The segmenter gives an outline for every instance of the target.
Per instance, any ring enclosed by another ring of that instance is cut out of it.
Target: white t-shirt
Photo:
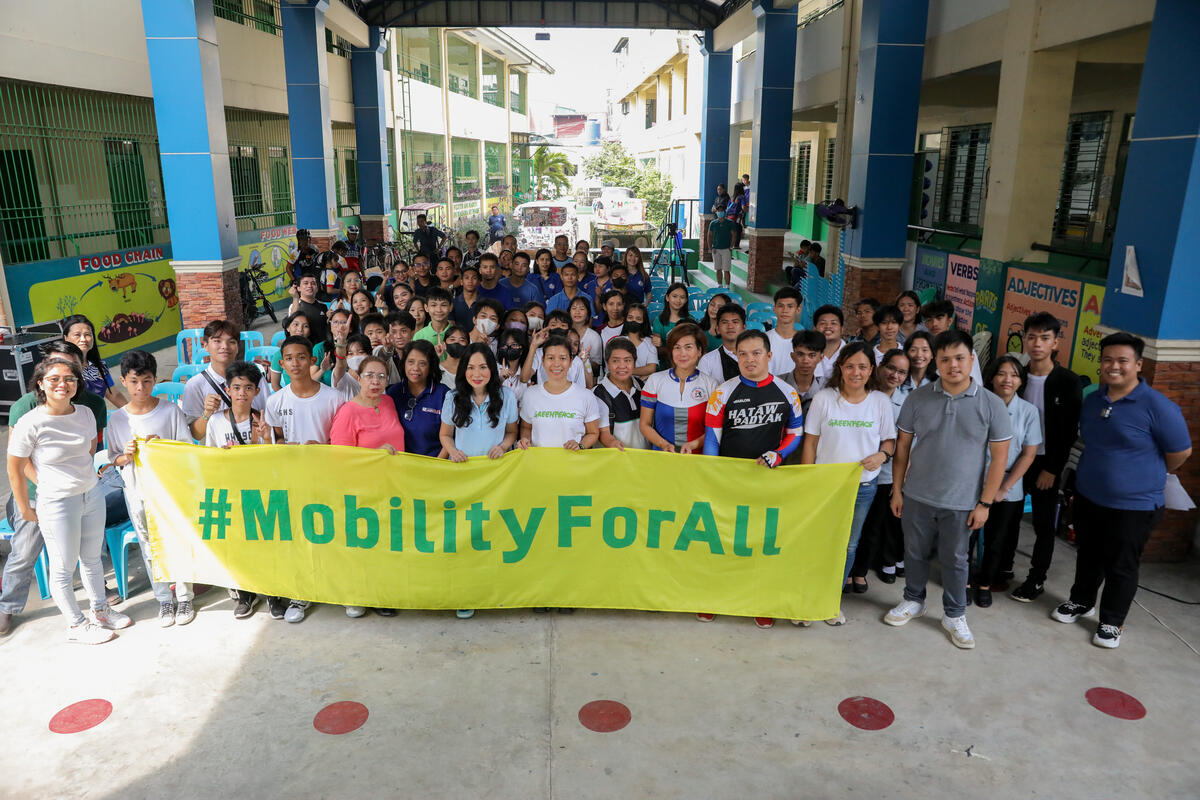
[[[586,432],[585,423],[599,420],[600,414],[597,401],[591,392],[575,383],[570,383],[567,390],[559,394],[550,394],[542,383],[528,388],[520,409],[521,420],[532,425],[530,438],[533,445],[539,447],[562,447],[567,440],[581,440]]]
[[[578,356],[572,359],[567,375],[568,380],[586,390],[585,364]],[[543,351],[539,348],[534,352],[533,370],[539,384],[544,383],[547,379],[547,374],[542,367]]]
[[[589,328],[585,332],[581,338],[581,353],[585,348],[588,352],[588,359],[592,362],[594,366],[599,366],[603,360],[603,352],[605,343],[601,338],[600,334],[594,330]]]
[[[623,335],[623,331],[624,325],[613,326],[605,325],[599,332],[603,348],[606,348],[608,344],[612,339]]]
[[[502,386],[509,388],[513,393],[518,403],[522,401],[528,385],[520,380],[520,368],[518,367],[516,372],[506,379],[502,381]]]
[[[722,351],[736,363],[737,358],[735,353],[729,350],[723,345],[703,355],[698,365],[699,372],[715,379],[719,385],[727,379],[724,374],[723,364],[721,356]]]
[[[843,463],[855,463],[880,451],[880,442],[897,437],[891,399],[880,391],[871,391],[861,403],[849,403],[837,389],[825,388],[818,392],[812,401],[804,421],[805,434],[817,435],[816,464]],[[868,471],[864,468],[860,481],[867,482],[877,477],[880,470]]]
[[[301,444],[312,441],[328,444],[333,419],[337,411],[345,401],[340,392],[324,384],[318,384],[318,392],[310,398],[300,398],[293,392],[293,384],[288,384],[269,398],[265,414],[266,424],[283,429],[284,443]]]
[[[1039,376],[1029,374],[1023,395],[1024,400],[1037,409],[1040,423],[1042,441],[1038,444],[1037,455],[1045,455],[1045,406],[1044,397],[1046,380],[1049,375]]]
[[[189,442],[193,441],[187,422],[186,416],[178,406],[160,398],[155,408],[144,414],[131,414],[128,405],[110,413],[105,435],[105,440],[110,463],[122,454],[127,443],[135,438],[143,438],[153,435],[168,440]],[[138,491],[135,466],[131,463],[119,468],[127,489]]]
[[[214,383],[228,394],[224,376],[218,374],[210,365],[205,371],[190,378],[186,384],[180,405],[189,422],[193,421],[203,416],[205,399],[208,395],[218,393],[204,376],[211,378]],[[252,402],[252,408],[262,411],[266,408],[267,400],[272,391],[265,375],[260,381],[258,393]],[[218,410],[225,410],[229,406],[222,401]]]
[[[783,337],[774,328],[766,332],[769,341],[771,355],[769,367],[770,373],[780,377],[793,371],[795,365],[792,356],[793,348],[791,339]]]
[[[657,366],[658,362],[658,351],[649,337],[644,337],[641,342],[637,345],[637,353],[635,363],[635,368],[651,365]]]
[[[240,444],[250,442],[252,431],[252,418],[236,423],[238,431],[243,439],[239,442],[229,421],[229,415],[225,412],[220,412],[209,419],[204,445],[212,447],[236,446]],[[268,432],[265,443],[274,443],[274,436],[273,432],[268,425]]]
[[[95,486],[98,480],[90,450],[92,442],[96,439],[96,420],[91,410],[83,405],[74,406],[71,414],[56,416],[49,414],[46,405],[39,405],[21,417],[10,433],[7,449],[9,455],[30,458],[38,474],[37,493],[39,499],[58,499],[85,493]]]
[[[827,383],[830,376],[833,370],[838,356],[845,346],[846,342],[842,340],[836,352],[831,356],[827,357],[823,356],[814,369],[814,375],[818,375],[822,377],[823,381]]]

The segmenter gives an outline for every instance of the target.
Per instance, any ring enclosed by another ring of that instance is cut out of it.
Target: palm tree
[[[575,173],[575,169],[562,152],[550,152],[545,145],[541,145],[533,152],[532,167],[535,191],[540,199],[553,192],[556,197],[570,187],[569,176]]]

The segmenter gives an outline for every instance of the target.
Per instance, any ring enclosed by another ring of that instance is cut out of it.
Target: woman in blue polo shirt
[[[414,340],[405,347],[402,355],[403,379],[387,389],[387,394],[394,401],[404,432],[405,452],[437,457],[443,448],[439,437],[442,411],[448,387],[441,383],[442,374],[438,356],[432,343],[424,340]]]

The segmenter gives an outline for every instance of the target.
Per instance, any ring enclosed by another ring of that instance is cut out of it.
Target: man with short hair
[[[1024,474],[1024,489],[1031,497],[1033,526],[1036,538],[1027,579],[1010,595],[1015,601],[1031,602],[1042,594],[1053,554],[1058,506],[1058,482],[1077,438],[1082,400],[1082,386],[1078,377],[1068,369],[1055,363],[1054,355],[1058,349],[1061,324],[1053,314],[1038,311],[1024,321],[1024,351],[1029,357],[1028,372],[1021,396],[1038,409],[1042,432],[1042,443],[1038,447],[1038,453]],[[1002,563],[1011,566],[1017,543],[1014,535]]]
[[[477,265],[482,254],[482,250],[478,247],[480,236],[478,232],[474,230],[469,230],[464,234],[465,248],[462,253],[462,267],[473,265]]]
[[[560,271],[566,263],[571,263],[573,255],[569,251],[570,244],[567,235],[560,234],[555,237],[552,255],[552,261]]]
[[[883,622],[898,627],[925,613],[926,584],[930,573],[929,555],[936,548],[941,565],[944,615],[942,625],[955,647],[973,649],[975,642],[965,617],[970,531],[983,528],[1004,477],[1012,426],[1004,402],[971,379],[971,364],[974,360],[971,336],[954,328],[934,338],[933,347],[939,379],[914,390],[904,402],[897,425],[898,435],[890,510],[901,519],[904,536],[906,583],[902,602],[889,611]]]
[[[1154,526],[1162,517],[1165,503],[1164,490],[1168,474],[1176,471],[1191,456],[1192,442],[1181,408],[1140,378],[1144,340],[1126,332],[1112,333],[1100,340],[1100,388],[1083,401],[1079,429],[1085,445],[1076,470],[1074,522],[1078,546],[1075,577],[1068,600],[1057,607],[1051,616],[1058,622],[1071,623],[1092,613],[1101,586],[1099,621],[1092,643],[1108,649],[1119,647],[1124,622],[1137,590],[1140,556]]]
[[[477,291],[481,297],[499,302],[503,305],[505,301],[509,296],[509,291],[499,285],[501,280],[498,256],[487,253],[481,255],[478,261],[480,283]]]
[[[840,307],[828,303],[815,310],[812,316],[813,328],[826,337],[826,345],[821,362],[817,368],[817,373],[826,383],[832,373],[837,358],[845,344],[842,334],[844,322],[844,315]]]
[[[935,338],[942,333],[956,327],[956,312],[952,302],[945,299],[937,299],[925,304],[920,311],[926,327],[931,336]],[[982,374],[977,359],[972,362],[972,371],[971,376],[979,385],[984,386]]]
[[[309,323],[310,336],[313,341],[320,341],[325,338],[327,331],[327,306],[318,300],[319,282],[317,277],[314,273],[306,272],[300,278],[298,282],[288,289],[293,298],[288,311],[289,315],[298,311],[304,314]]]
[[[722,307],[717,313],[716,328],[721,340],[721,346],[705,354],[699,362],[698,371],[713,378],[719,382],[729,380],[739,375],[739,361],[735,348],[740,335],[745,331],[746,312],[740,305],[731,302]],[[768,339],[768,351],[771,346]]]
[[[518,252],[512,255],[512,267],[508,277],[502,279],[499,284],[506,292],[503,302],[506,309],[521,308],[528,302],[542,302],[543,298],[540,288],[527,279],[531,260],[528,254],[524,252]]]
[[[489,244],[499,241],[503,236],[503,231],[506,225],[506,220],[504,215],[500,213],[499,206],[494,204],[490,206],[490,215],[487,220],[489,231]]]
[[[807,259],[812,242],[804,238],[801,242],[798,250],[793,253],[794,265],[784,268],[786,278],[789,284],[799,289],[803,278],[807,275],[806,267]]]
[[[431,263],[437,258],[442,244],[446,238],[446,234],[435,227],[428,224],[426,214],[417,214],[417,228],[411,233],[414,246],[417,251],[428,259],[427,263]]]
[[[415,256],[410,270],[411,274],[411,283],[414,296],[424,298],[428,295],[429,290],[437,287],[438,283],[430,273],[432,259],[426,255],[420,254]]]
[[[801,399],[802,409],[806,415],[813,398],[820,389],[824,387],[824,378],[816,374],[815,370],[822,357],[825,345],[825,340],[822,334],[812,330],[801,330],[794,334],[791,341],[793,369],[783,374],[775,373],[786,383],[796,389]]]
[[[826,273],[826,262],[821,254],[822,250],[822,245],[818,242],[811,242],[809,248],[807,258],[807,262],[813,266],[817,271],[819,276],[824,278]]]
[[[723,214],[711,221],[708,227],[708,241],[712,254],[717,287],[729,287],[731,278],[731,271],[732,249],[734,245],[733,238],[737,230],[737,225]]]
[[[578,267],[569,260],[559,268],[559,276],[562,282],[563,289],[548,299],[546,303],[546,310],[547,314],[557,310],[567,311],[572,300],[577,296],[581,296],[587,301],[591,315],[595,316],[593,299],[578,289],[579,273]],[[561,237],[564,241],[566,237]]]
[[[854,309],[855,316],[858,323],[858,331],[852,340],[858,340],[873,345],[879,344],[879,330],[874,321],[874,315],[881,305],[879,301],[874,298],[860,298],[855,304]]]
[[[773,296],[776,325],[767,334],[771,349],[771,373],[780,376],[791,372],[794,366],[792,358],[792,339],[796,332],[795,321],[802,305],[802,297],[799,291],[789,286],[777,290]]]
[[[225,320],[213,320],[204,329],[201,344],[209,354],[210,360],[205,370],[191,377],[186,384],[179,404],[187,419],[193,438],[199,441],[204,439],[209,419],[214,415],[230,407],[231,403],[225,381],[225,371],[238,357],[240,332],[236,326]],[[265,409],[270,384],[264,378],[253,408],[261,411]]]

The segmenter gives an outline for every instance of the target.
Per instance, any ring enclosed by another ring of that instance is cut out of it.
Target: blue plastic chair
[[[746,323],[746,329],[751,330],[756,330],[765,332],[766,328],[765,324],[760,320],[752,320]]]
[[[703,295],[706,303],[710,301],[714,297],[722,294],[728,296],[735,302],[738,300],[736,292],[731,289],[723,287],[713,287],[704,291]]]
[[[655,316],[660,315],[664,307],[664,303],[661,301],[651,301],[647,306],[647,311],[650,315]]]
[[[207,369],[207,364],[199,363],[193,364],[189,363],[185,363],[178,366],[174,371],[172,377],[172,382],[180,383],[184,383],[192,377]]]
[[[201,342],[203,337],[203,329],[187,329],[182,331],[176,336],[177,356],[177,364],[189,364],[198,362],[197,354],[202,350]]]
[[[105,537],[112,562],[118,591],[123,601],[128,598],[128,567],[127,548],[132,544],[140,545],[136,531],[131,523],[127,521],[105,529]]]
[[[185,388],[185,384],[180,382],[162,382],[155,385],[152,391],[152,395],[156,397],[167,397],[169,401],[177,405],[180,404]]]
[[[277,346],[269,345],[267,346],[248,347],[246,350],[246,360],[251,361],[262,359],[270,362],[274,356],[280,352],[280,348]]]
[[[264,343],[264,339],[262,333],[258,331],[244,331],[240,334],[240,338],[247,348],[262,346]]]
[[[758,310],[751,312],[748,316],[748,321],[760,321],[773,327],[777,326],[777,317],[775,313],[771,312]]]
[[[758,311],[773,311],[773,304],[769,302],[763,302],[753,302],[746,305],[746,310],[748,314]]]
[[[287,332],[282,330],[275,333],[272,337],[271,342],[271,346],[279,347],[283,341],[287,336]]]

